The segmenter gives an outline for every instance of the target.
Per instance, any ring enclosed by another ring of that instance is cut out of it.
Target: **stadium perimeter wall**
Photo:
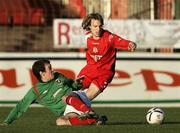
[[[152,106],[167,106],[172,107],[180,105],[180,54],[163,54],[141,53],[118,53],[117,56],[116,69],[116,73],[112,82],[101,95],[96,98],[93,102],[93,106],[123,106],[127,107]],[[45,58],[50,59],[55,71],[58,71],[73,79],[75,79],[78,73],[83,67],[86,63],[85,57],[85,53],[23,53],[19,54],[13,53],[0,53],[0,105],[7,105],[14,104],[23,97],[28,90],[37,82],[32,74],[31,67],[34,61],[41,58]]]

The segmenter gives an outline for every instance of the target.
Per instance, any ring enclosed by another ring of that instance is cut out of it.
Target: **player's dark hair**
[[[33,73],[38,80],[41,81],[42,81],[41,78],[40,72],[45,72],[45,64],[50,64],[50,61],[45,59],[43,59],[35,61],[33,65],[32,64],[32,69]]]
[[[90,31],[89,25],[90,26],[92,18],[93,19],[98,20],[101,24],[102,27],[104,25],[104,21],[102,16],[98,13],[92,13],[88,15],[84,18],[84,19],[82,23],[82,28],[87,31]]]

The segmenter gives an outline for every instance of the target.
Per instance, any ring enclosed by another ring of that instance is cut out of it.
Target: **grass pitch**
[[[29,108],[27,112],[21,117],[10,125],[4,127],[0,126],[0,133],[179,133],[180,131],[180,108],[161,108],[164,110],[165,114],[165,120],[163,124],[161,125],[151,125],[147,124],[146,119],[145,120],[146,113],[149,108],[109,108],[111,107],[103,108],[95,108],[96,112],[100,114],[107,115],[108,119],[108,121],[106,125],[98,126],[94,125],[82,126],[63,126],[59,127],[55,125],[56,116],[53,114],[48,110],[44,108],[39,108],[31,107],[33,108]],[[8,107],[0,107],[0,122],[2,122],[8,114],[9,112],[12,108]]]

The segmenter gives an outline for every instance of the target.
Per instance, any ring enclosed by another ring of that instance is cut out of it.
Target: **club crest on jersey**
[[[56,78],[55,82],[60,83],[61,83],[61,80],[57,79]]]
[[[93,53],[98,53],[98,51],[97,47],[93,47]]]

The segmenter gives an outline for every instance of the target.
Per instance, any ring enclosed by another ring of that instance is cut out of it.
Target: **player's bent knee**
[[[71,125],[68,119],[66,118],[61,118],[61,117],[56,120],[56,125],[59,126],[67,125]]]

